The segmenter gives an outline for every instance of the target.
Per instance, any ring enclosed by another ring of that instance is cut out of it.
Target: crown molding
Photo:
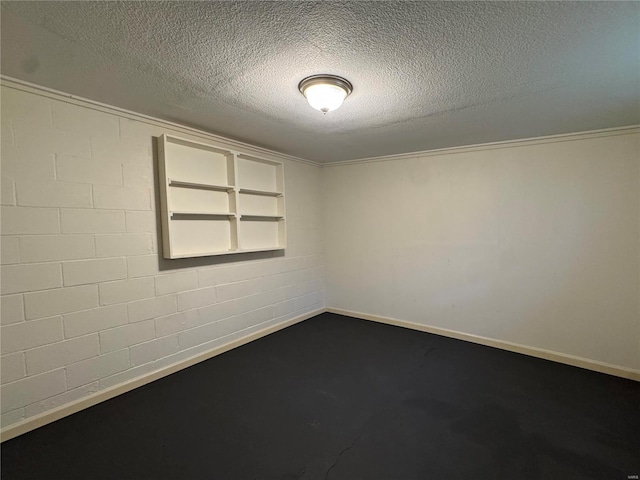
[[[301,163],[321,168],[321,163],[286,154],[225,137],[213,133],[135,112],[56,90],[4,75],[0,75],[0,85],[18,90],[50,98],[59,101],[126,118],[162,128],[169,128],[175,131],[195,136],[208,141],[223,143],[231,149],[238,149],[246,153],[261,156],[267,155],[276,159]]]
[[[364,158],[322,163],[286,154],[229,138],[213,133],[135,112],[56,90],[4,75],[0,75],[0,85],[43,96],[68,103],[138,121],[162,128],[167,128],[204,139],[209,141],[226,143],[231,149],[237,148],[258,156],[267,155],[282,160],[291,161],[319,167],[335,167],[366,163],[380,162],[473,152],[571,141],[603,137],[634,134],[640,133],[640,125],[634,125],[562,134],[552,135],[470,145],[427,150]]]
[[[382,156],[340,161],[327,163],[322,164],[322,167],[334,167],[358,164],[411,159],[442,155],[465,153],[488,150],[493,150],[551,143],[555,143],[622,135],[636,134],[640,133],[640,125],[627,126],[571,133],[528,138],[463,146],[420,151]]]

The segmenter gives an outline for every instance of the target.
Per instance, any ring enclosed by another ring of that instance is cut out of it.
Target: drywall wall
[[[284,162],[285,171],[288,247],[283,254],[268,252],[179,260],[163,260],[159,254],[159,223],[154,138],[164,133],[238,149],[238,145],[187,129],[3,81],[2,93],[2,158],[1,377],[2,423],[5,427],[182,360],[324,306],[324,278],[319,167],[245,146],[245,152]]]
[[[640,170],[639,129],[605,135],[585,135],[580,139],[554,139],[426,154],[410,158],[324,167],[327,307],[402,320],[552,351],[635,370],[640,369]]]

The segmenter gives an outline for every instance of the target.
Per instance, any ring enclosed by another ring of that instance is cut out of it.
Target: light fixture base
[[[343,89],[347,92],[347,95],[351,94],[353,90],[352,84],[347,80],[341,77],[335,75],[324,74],[314,75],[304,78],[299,84],[299,91],[304,95],[305,89],[313,85],[320,84],[325,84],[334,85]]]

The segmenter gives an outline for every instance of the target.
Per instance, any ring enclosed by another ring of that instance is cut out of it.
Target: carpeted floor
[[[66,480],[167,479],[318,479],[322,480],[469,479],[572,479],[623,480],[640,473],[640,383],[447,338],[331,314],[323,314],[2,444],[2,479],[62,479]]]

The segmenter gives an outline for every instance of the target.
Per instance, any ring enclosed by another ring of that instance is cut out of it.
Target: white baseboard
[[[402,327],[475,343],[587,369],[633,380],[640,381],[640,371],[561,353],[441,328],[385,317],[334,308],[322,308],[263,329],[166,367],[122,383],[88,396],[9,426],[0,432],[0,442],[8,440],[137,388],[223,353],[320,314],[326,312]]]
[[[327,310],[323,308],[268,327],[184,360],[119,384],[83,398],[21,421],[7,427],[0,432],[0,441],[3,442],[60,419],[132,390],[206,360],[290,326],[325,312]]]
[[[558,352],[523,345],[460,332],[397,319],[328,307],[328,312],[352,317],[411,329],[471,342],[552,361],[633,380],[640,381],[640,371]]]

